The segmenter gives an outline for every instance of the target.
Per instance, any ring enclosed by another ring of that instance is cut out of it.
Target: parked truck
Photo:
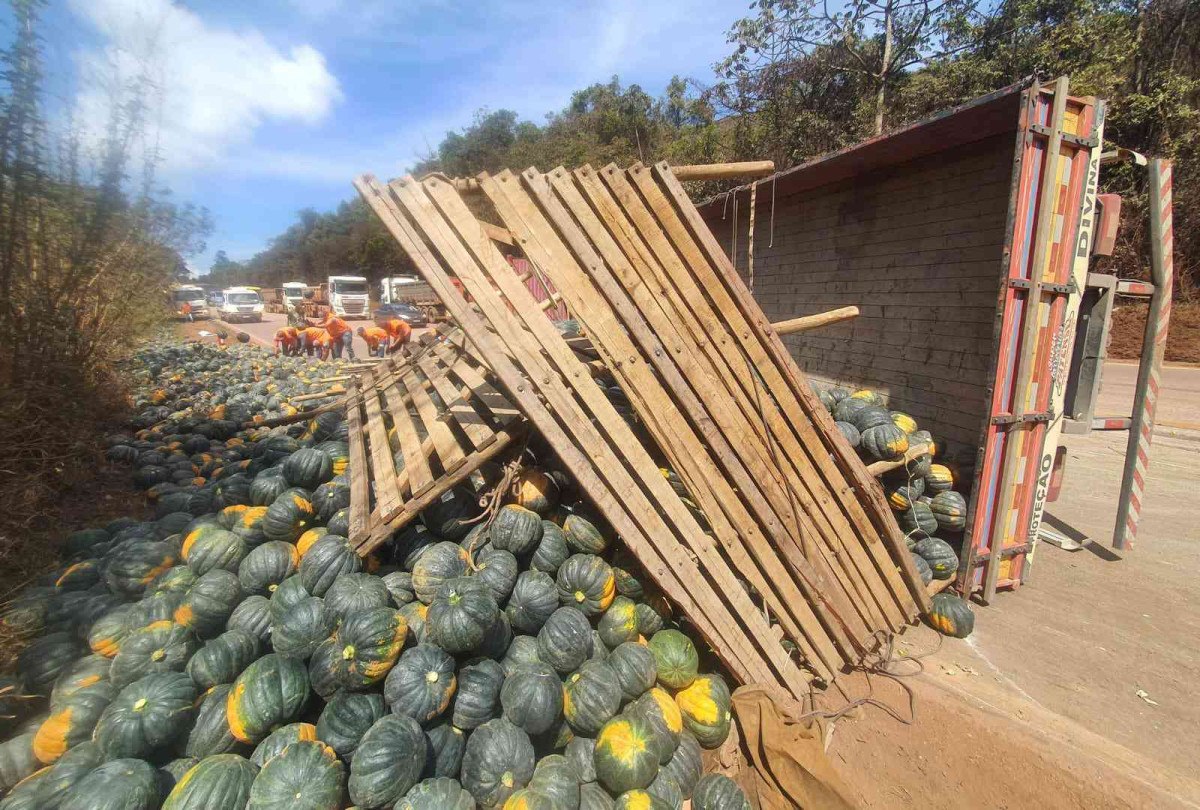
[[[267,312],[282,314],[286,312],[289,307],[297,305],[305,299],[305,295],[311,288],[304,282],[293,281],[284,283],[280,288],[263,288],[261,293]]]
[[[173,288],[170,295],[170,306],[177,317],[184,317],[183,307],[185,303],[191,304],[191,314],[193,318],[206,318],[211,317],[203,288],[193,285],[180,285]]]
[[[444,319],[444,307],[430,285],[417,276],[391,276],[383,279],[380,283],[380,298],[381,310],[386,311],[389,306],[408,304],[418,309],[427,321],[433,322]]]
[[[297,301],[297,309],[305,318],[321,318],[331,311],[338,317],[351,320],[370,318],[368,284],[365,277],[357,276],[330,276],[325,283],[314,289],[303,291],[303,298]]]

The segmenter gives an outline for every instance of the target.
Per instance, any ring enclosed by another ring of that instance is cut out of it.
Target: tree
[[[735,22],[729,38],[736,51],[718,67],[718,73],[750,75],[761,74],[767,89],[778,86],[777,65],[800,65],[814,59],[834,73],[860,77],[864,82],[847,82],[841,87],[870,92],[871,96],[860,100],[871,108],[873,134],[883,133],[889,90],[906,71],[929,60],[944,57],[959,47],[949,37],[961,20],[973,16],[978,0],[851,0],[843,6],[831,10],[828,0],[757,0],[758,15]]]

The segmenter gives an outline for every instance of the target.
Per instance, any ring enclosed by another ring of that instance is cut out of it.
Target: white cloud
[[[112,105],[113,88],[145,74],[159,89],[157,96],[161,108],[151,112],[162,154],[169,170],[186,171],[209,167],[220,160],[233,146],[249,142],[258,127],[274,122],[312,125],[325,119],[342,94],[321,53],[306,43],[281,50],[255,29],[229,30],[210,26],[195,13],[168,0],[70,0],[73,11],[94,27],[104,40],[103,48],[78,54],[82,83],[78,100],[79,119],[91,132],[103,131]]]

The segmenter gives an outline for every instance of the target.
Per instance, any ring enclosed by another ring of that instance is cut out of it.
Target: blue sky
[[[712,64],[727,55],[726,32],[732,22],[748,13],[748,0],[600,0],[593,2],[422,0],[199,0],[187,6],[165,0],[57,0],[47,14],[45,33],[51,98],[79,111],[79,118],[101,120],[106,97],[100,77],[131,73],[135,64],[152,64],[162,86],[160,142],[164,158],[162,176],[177,198],[208,206],[217,226],[205,253],[191,260],[194,271],[206,271],[217,249],[246,260],[291,223],[300,208],[328,209],[354,194],[349,182],[358,172],[395,177],[450,130],[466,127],[479,107],[509,108],[536,122],[565,105],[572,91],[617,74],[657,95],[673,73],[710,80]]]

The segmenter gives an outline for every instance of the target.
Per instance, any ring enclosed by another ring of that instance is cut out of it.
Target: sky
[[[713,64],[727,55],[726,32],[735,20],[749,13],[749,0],[494,0],[199,0],[187,5],[166,0],[53,0],[45,16],[44,32],[49,96],[60,112],[71,110],[76,120],[99,127],[113,75],[134,75],[138,65],[149,64],[162,93],[156,134],[163,159],[159,174],[176,199],[208,207],[216,225],[205,252],[188,260],[194,274],[205,273],[218,249],[234,260],[247,260],[296,220],[295,213],[306,206],[326,211],[354,194],[350,181],[363,171],[393,178],[429,151],[450,131],[468,126],[477,110],[507,108],[536,123],[567,103],[572,91],[617,75],[657,96],[673,74],[711,80]]]

